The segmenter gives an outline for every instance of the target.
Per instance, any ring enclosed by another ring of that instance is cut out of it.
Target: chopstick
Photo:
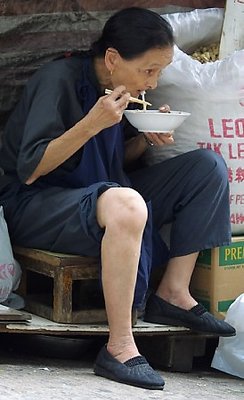
[[[149,102],[133,97],[131,97],[130,96],[129,101],[132,102],[145,105],[151,106],[153,105]],[[105,89],[105,94],[111,94],[113,91],[109,89]]]

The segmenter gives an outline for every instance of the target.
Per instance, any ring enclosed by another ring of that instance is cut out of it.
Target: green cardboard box
[[[192,295],[208,309],[211,313],[220,318],[224,318],[226,312],[231,304],[240,294],[244,293],[244,236],[232,237],[232,241],[231,245],[207,250],[200,252],[192,278],[191,285],[190,287]]]

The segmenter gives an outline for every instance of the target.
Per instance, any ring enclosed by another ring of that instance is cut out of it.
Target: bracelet
[[[145,134],[144,132],[143,135],[144,139],[148,146],[154,146],[154,143],[149,140]]]

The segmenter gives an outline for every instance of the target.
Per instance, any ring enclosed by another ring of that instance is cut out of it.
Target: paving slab
[[[200,368],[198,366],[189,373],[180,373],[165,371],[160,371],[166,382],[164,391],[147,390],[120,384],[94,375],[93,367],[96,351],[96,345],[88,348],[80,358],[74,359],[62,358],[40,357],[39,353],[34,346],[17,348],[14,342],[14,336],[8,335],[7,342],[5,335],[1,341],[0,346],[0,400],[111,400],[160,400],[236,400],[244,398],[244,381],[210,368],[208,364]]]

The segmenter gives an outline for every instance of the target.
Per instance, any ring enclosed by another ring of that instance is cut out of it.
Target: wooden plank
[[[109,332],[109,328],[107,324],[72,324],[57,323],[41,317],[32,314],[32,319],[30,323],[10,323],[5,326],[0,326],[0,332],[19,333],[37,333],[55,335],[107,335]],[[136,335],[146,335],[153,336],[151,335],[178,334],[189,334],[189,329],[182,327],[174,327],[166,325],[162,325],[147,323],[139,319],[133,328],[133,333]]]
[[[98,264],[90,264],[68,265],[64,267],[62,266],[51,265],[46,262],[38,260],[33,261],[33,265],[31,260],[27,259],[24,257],[20,256],[16,257],[23,269],[27,272],[29,271],[49,277],[53,278],[57,273],[62,271],[66,273],[70,270],[71,275],[73,280],[80,280],[99,279],[100,275]]]
[[[244,49],[244,0],[226,0],[226,6],[223,25],[221,39],[220,44],[219,59],[222,59],[230,55],[235,51]]]
[[[1,323],[11,321],[27,321],[32,319],[32,315],[29,313],[22,311],[15,310],[11,308],[1,305],[0,306],[0,321]]]
[[[98,258],[94,257],[85,257],[81,256],[62,253],[57,253],[43,250],[26,248],[15,246],[13,248],[15,256],[20,255],[32,259],[42,261],[54,266],[70,265],[74,265],[78,264],[80,265],[85,264],[85,265],[89,264],[93,264],[98,262]]]

